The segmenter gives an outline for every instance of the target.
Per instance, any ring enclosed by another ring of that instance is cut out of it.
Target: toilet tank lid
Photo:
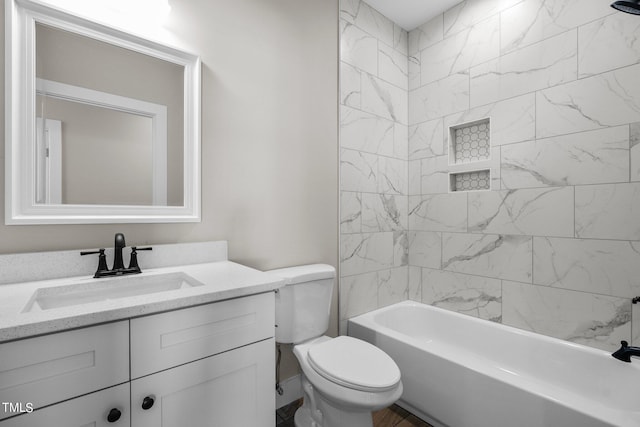
[[[325,264],[312,264],[310,265],[304,265],[271,270],[267,271],[267,273],[275,275],[283,279],[285,286],[288,285],[308,282],[318,280],[335,278],[335,269],[333,266]]]

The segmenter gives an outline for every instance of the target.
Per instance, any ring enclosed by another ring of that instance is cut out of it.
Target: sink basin
[[[108,279],[100,279],[78,284],[57,286],[37,289],[23,310],[23,312],[34,312],[89,303],[150,294],[194,287],[203,285],[203,284],[184,273],[176,272],[164,274],[141,276],[127,276]]]

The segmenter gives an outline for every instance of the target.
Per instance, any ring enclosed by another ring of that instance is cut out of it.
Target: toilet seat
[[[316,344],[310,347],[307,354],[307,359],[311,367],[324,378],[336,384],[355,390],[370,392],[383,392],[396,388],[400,380],[400,371],[396,364],[388,355],[378,348],[367,342],[347,336],[341,336]]]

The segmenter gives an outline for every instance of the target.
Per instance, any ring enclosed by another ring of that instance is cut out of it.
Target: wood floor
[[[373,413],[373,423],[374,427],[431,427],[430,425],[412,414],[396,405],[393,405],[389,407]],[[295,411],[301,404],[303,400],[299,400],[276,411],[276,427],[294,427],[294,415]]]

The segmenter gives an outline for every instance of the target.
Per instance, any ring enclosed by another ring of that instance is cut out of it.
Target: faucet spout
[[[626,362],[631,362],[631,356],[640,356],[640,347],[635,347],[629,346],[627,341],[621,341],[621,348],[614,352],[612,356],[617,359]]]
[[[120,233],[115,234],[114,251],[114,261],[112,270],[116,271],[123,270],[124,266],[122,253],[123,249],[126,245],[124,235]]]

